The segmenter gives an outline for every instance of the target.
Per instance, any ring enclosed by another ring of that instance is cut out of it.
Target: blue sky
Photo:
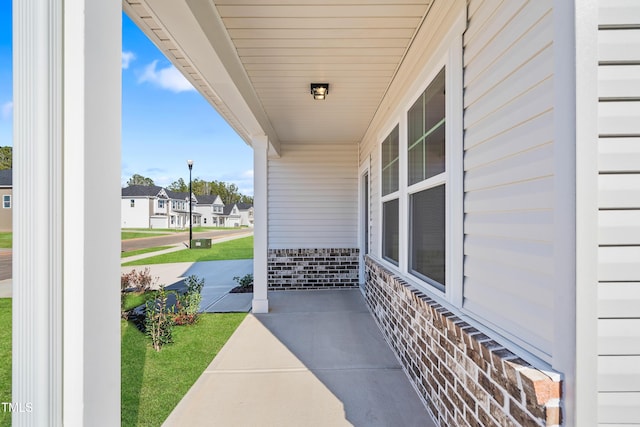
[[[180,178],[188,180],[187,159],[194,159],[193,179],[218,180],[235,183],[243,194],[253,195],[252,150],[217,113],[213,108],[168,61],[127,16],[123,14],[122,105],[122,185],[135,173],[152,178],[157,185],[165,186]],[[11,20],[11,0],[0,0],[0,146],[12,145]]]

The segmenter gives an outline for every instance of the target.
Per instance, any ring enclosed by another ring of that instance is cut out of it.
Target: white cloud
[[[129,51],[122,51],[122,69],[128,69],[131,62],[136,58],[134,53]]]
[[[13,110],[13,103],[12,101],[8,101],[1,105],[0,110],[0,116],[4,119],[8,119],[11,117]]]
[[[149,82],[163,89],[166,89],[177,93],[187,91],[195,90],[189,81],[172,65],[166,68],[156,69],[158,60],[156,60],[145,67],[144,71],[138,80],[138,83]]]

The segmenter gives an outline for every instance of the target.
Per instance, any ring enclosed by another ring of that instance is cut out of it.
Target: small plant
[[[251,274],[246,274],[246,275],[242,277],[236,276],[232,279],[235,280],[238,284],[238,286],[242,289],[247,289],[253,285],[253,275]]]
[[[202,299],[201,292],[204,286],[205,281],[197,276],[191,275],[185,279],[186,289],[185,293],[177,295],[176,312],[174,318],[174,322],[179,325],[192,324],[196,321],[200,304]]]
[[[155,298],[146,302],[145,330],[147,335],[151,338],[153,347],[156,351],[160,351],[163,346],[173,342],[172,333],[174,323],[169,309],[167,306],[167,295],[163,285],[161,286]]]
[[[151,277],[150,268],[148,267],[139,272],[134,269],[128,273],[122,273],[121,278],[121,291],[124,292],[130,290],[136,292],[146,292],[156,285],[159,277]]]

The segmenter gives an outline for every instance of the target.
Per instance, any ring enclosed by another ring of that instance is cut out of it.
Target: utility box
[[[207,249],[211,248],[212,243],[212,239],[208,238],[204,238],[200,239],[195,239],[191,240],[191,248],[194,249]]]

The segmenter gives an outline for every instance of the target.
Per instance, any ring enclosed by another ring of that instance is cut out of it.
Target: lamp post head
[[[189,170],[191,170],[193,165],[193,160],[188,160],[187,162]]]

